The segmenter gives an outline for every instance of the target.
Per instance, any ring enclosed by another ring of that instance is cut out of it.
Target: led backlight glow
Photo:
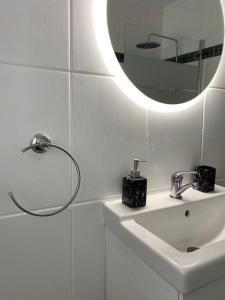
[[[105,64],[110,74],[113,75],[113,79],[120,88],[132,101],[141,106],[148,109],[155,111],[167,113],[172,112],[180,111],[188,108],[195,104],[202,96],[203,93],[199,95],[191,101],[181,104],[172,105],[160,103],[148,97],[141,92],[129,79],[126,75],[118,62],[113,50],[108,28],[107,15],[107,0],[93,0],[93,23],[97,44]]]

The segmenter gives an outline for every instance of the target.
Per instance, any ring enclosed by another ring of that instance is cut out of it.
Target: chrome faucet
[[[182,199],[182,193],[186,191],[189,188],[197,189],[199,185],[198,183],[192,182],[194,183],[189,183],[182,186],[183,178],[184,175],[189,174],[196,175],[199,173],[196,171],[180,171],[172,174],[171,179],[171,184],[170,197],[176,199]]]

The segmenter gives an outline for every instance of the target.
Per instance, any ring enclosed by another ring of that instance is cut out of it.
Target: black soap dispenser
[[[140,162],[144,162],[138,159],[134,159],[134,169],[132,170],[130,175],[123,177],[122,194],[122,202],[129,207],[132,208],[142,207],[146,205],[147,185],[147,179],[141,176],[140,177],[140,172],[138,168]]]

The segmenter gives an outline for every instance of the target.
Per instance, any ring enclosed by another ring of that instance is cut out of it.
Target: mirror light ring
[[[204,91],[195,98],[187,102],[180,104],[166,104],[158,102],[148,97],[141,92],[129,79],[124,72],[117,59],[114,52],[110,37],[108,28],[107,15],[107,0],[93,0],[93,23],[97,45],[105,65],[108,70],[109,74],[113,76],[113,79],[127,97],[137,104],[147,109],[155,111],[167,113],[181,111],[190,107],[197,103],[199,99],[200,100],[211,84],[217,77],[221,65],[221,61],[225,59],[223,51],[220,63],[214,76],[209,84]],[[219,0],[221,4],[224,18],[224,9],[223,1]]]

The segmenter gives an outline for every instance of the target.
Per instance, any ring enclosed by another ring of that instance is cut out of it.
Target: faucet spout
[[[189,183],[184,185],[183,185],[180,190],[179,189],[176,193],[176,196],[175,197],[171,195],[170,196],[170,197],[178,199],[182,199],[182,195],[187,189],[191,188],[196,189],[198,188],[198,184],[196,183]]]
[[[183,175],[186,174],[190,174],[194,175],[199,173],[196,171],[185,171],[181,172],[177,172],[171,175],[171,188],[170,197],[176,199],[182,199],[182,195],[186,190],[190,188],[197,189],[198,187],[198,183],[187,183],[189,184],[182,185],[183,179]]]

